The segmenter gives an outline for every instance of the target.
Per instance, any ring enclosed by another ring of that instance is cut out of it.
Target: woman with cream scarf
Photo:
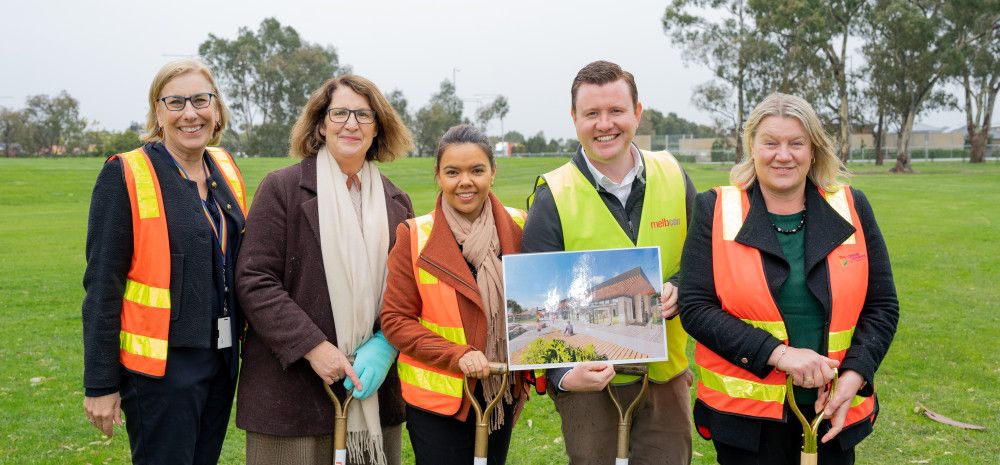
[[[460,393],[465,376],[480,405],[499,394],[503,399],[489,420],[488,464],[504,464],[514,422],[527,395],[526,385],[518,375],[507,385],[502,385],[500,377],[489,377],[488,362],[506,362],[506,347],[501,256],[520,251],[524,211],[505,208],[490,191],[496,171],[491,145],[476,127],[462,125],[453,127],[443,137],[436,152],[435,177],[441,190],[434,212],[396,227],[396,246],[389,255],[388,287],[385,292],[381,320],[386,338],[400,350],[399,367],[403,396],[407,403],[407,426],[417,465],[470,464],[473,457],[475,415],[469,414],[470,401]]]
[[[374,162],[389,162],[412,147],[410,134],[379,89],[364,77],[346,75],[328,80],[311,95],[291,134],[291,155],[303,159],[300,163],[269,174],[260,185],[247,224],[245,244],[250,250],[237,262],[238,295],[248,319],[236,414],[237,426],[247,430],[247,464],[331,464],[332,406],[320,382],[332,385],[341,399],[349,389],[355,398],[348,410],[348,461],[353,464],[399,464],[404,413],[394,363],[396,351],[381,334],[378,318],[385,280],[387,254],[393,243],[389,230],[413,215],[410,199],[380,173]]]

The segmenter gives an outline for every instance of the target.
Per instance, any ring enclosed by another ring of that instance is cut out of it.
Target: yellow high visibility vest
[[[565,250],[570,251],[655,246],[660,248],[662,278],[666,279],[679,271],[680,257],[687,230],[686,203],[686,186],[680,166],[669,152],[642,152],[646,178],[645,199],[636,244],[633,243],[606,206],[596,189],[571,161],[540,177],[536,185],[547,184],[553,195],[561,223]],[[670,379],[688,367],[686,352],[687,335],[677,317],[665,322],[669,361],[648,363],[650,379],[662,382]],[[611,381],[615,384],[630,382],[638,378],[630,375],[618,375]]]

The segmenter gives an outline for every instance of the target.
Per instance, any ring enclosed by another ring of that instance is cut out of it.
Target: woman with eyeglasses
[[[401,157],[412,147],[410,132],[374,83],[360,76],[346,75],[328,80],[313,92],[292,129],[290,155],[303,161],[267,175],[256,192],[254,208],[248,220],[244,250],[237,265],[237,294],[249,321],[237,398],[236,425],[247,431],[246,454],[247,464],[331,464],[332,456],[333,407],[322,384],[333,385],[333,392],[342,400],[348,390],[355,399],[349,404],[347,438],[349,464],[399,464],[404,407],[394,364],[396,352],[381,333],[378,319],[385,282],[387,253],[394,243],[391,231],[413,214],[410,198],[385,177],[375,165]]]
[[[86,247],[85,296],[82,306],[84,350],[84,410],[91,425],[110,437],[124,417],[134,464],[217,464],[230,416],[238,365],[238,335],[244,324],[233,292],[234,268],[244,226],[245,190],[239,170],[229,154],[216,146],[229,117],[209,68],[199,61],[188,59],[169,62],[158,71],[151,84],[144,146],[109,158],[97,178],[91,202]]]

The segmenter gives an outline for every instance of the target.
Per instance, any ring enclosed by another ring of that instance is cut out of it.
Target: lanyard
[[[222,265],[225,268],[226,252],[226,248],[228,239],[227,228],[227,222],[219,204],[209,190],[209,196],[212,200],[218,215],[218,222],[214,219],[209,211],[210,205],[203,199],[199,198],[205,217],[213,231],[219,245],[221,253]],[[172,156],[170,158],[173,162],[184,179],[190,180],[190,178],[184,169],[175,160]],[[204,161],[202,164],[205,176],[205,182],[209,183],[210,175]]]

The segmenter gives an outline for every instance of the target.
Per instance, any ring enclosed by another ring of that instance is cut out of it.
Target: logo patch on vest
[[[866,254],[857,252],[846,255],[838,255],[838,259],[843,267],[849,266],[847,264],[861,262],[866,260]]]
[[[679,226],[680,222],[679,218],[672,218],[670,219],[666,218],[662,218],[655,221],[650,221],[650,227],[653,229],[662,228],[666,227]]]

